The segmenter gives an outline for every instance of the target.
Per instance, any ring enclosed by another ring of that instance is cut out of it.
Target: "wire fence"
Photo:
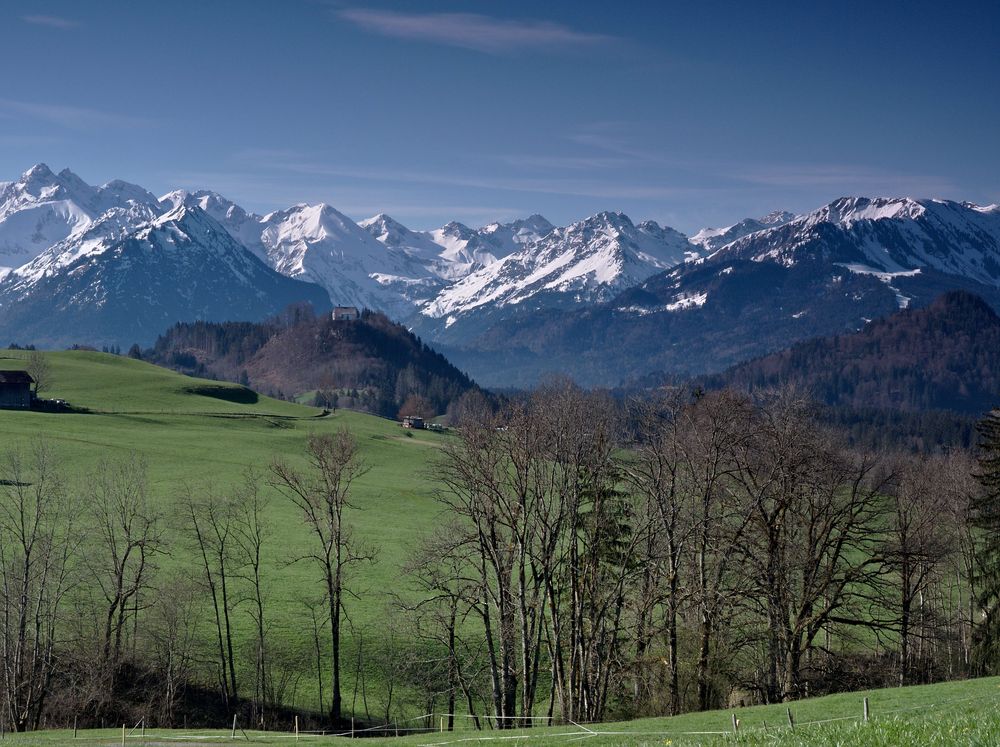
[[[786,707],[787,724],[768,726],[765,720],[755,724],[745,723],[731,711],[729,728],[693,730],[675,729],[610,728],[614,724],[570,721],[559,726],[535,731],[531,729],[510,733],[506,730],[484,731],[471,731],[467,728],[454,731],[444,730],[448,719],[479,719],[481,723],[499,721],[505,718],[521,723],[528,721],[553,721],[550,716],[523,716],[501,717],[486,715],[476,717],[469,714],[433,712],[410,718],[366,727],[335,730],[298,730],[287,732],[245,730],[235,720],[225,733],[209,733],[184,730],[185,733],[156,729],[148,729],[142,720],[129,729],[123,724],[121,734],[121,745],[152,741],[164,743],[300,742],[312,742],[353,737],[426,735],[427,741],[418,742],[422,747],[439,747],[468,743],[536,741],[582,741],[596,737],[649,738],[734,736],[746,733],[773,733],[780,729],[791,730],[832,723],[850,721],[860,723],[885,720],[898,714],[920,710],[937,712],[957,704],[974,701],[1000,706],[1000,698],[983,698],[981,694],[898,708],[870,710],[867,697],[861,701],[861,708],[854,714],[799,721],[795,720],[792,708]]]

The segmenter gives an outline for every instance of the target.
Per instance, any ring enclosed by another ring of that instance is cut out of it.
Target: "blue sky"
[[[185,2],[6,2],[0,3],[0,43],[5,73],[0,84],[0,179],[11,179],[37,161],[72,169],[92,184],[120,177],[161,193],[177,187],[214,189],[259,212],[302,202],[327,201],[358,220],[383,210],[414,228],[429,228],[455,218],[474,225],[539,212],[559,224],[602,210],[623,210],[636,219],[652,218],[688,232],[779,209],[805,211],[844,194],[936,196],[986,203],[1000,201],[1000,10],[997,3],[608,2],[323,2],[319,0]]]

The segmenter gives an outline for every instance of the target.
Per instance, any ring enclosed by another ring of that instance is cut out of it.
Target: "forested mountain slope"
[[[1000,403],[1000,318],[981,298],[960,290],[945,294],[925,308],[903,310],[887,318],[871,322],[859,333],[814,339],[797,344],[786,350],[741,364],[706,380],[710,386],[756,389],[792,384],[804,389],[825,404],[915,411],[937,409],[979,415]]]
[[[394,417],[411,396],[425,400],[420,407],[435,413],[443,413],[451,402],[476,387],[474,382],[407,330],[381,314],[365,311],[357,321],[334,321],[327,315],[317,317],[304,308],[264,323],[179,323],[168,330],[144,356],[151,361],[188,373],[239,382],[281,397],[315,393],[315,402],[322,406],[345,406]]]

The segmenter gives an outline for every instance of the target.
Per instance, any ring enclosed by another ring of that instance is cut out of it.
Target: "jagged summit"
[[[622,212],[604,211],[562,228],[556,228],[500,260],[472,273],[443,291],[421,309],[424,316],[443,320],[447,328],[469,314],[501,307],[524,307],[530,305],[558,306],[597,302],[609,299],[614,293],[655,273],[684,261],[693,248],[683,235],[671,229],[664,229],[654,222],[645,222],[638,227]]]
[[[69,169],[64,169],[56,174],[45,163],[39,163],[24,172],[18,180],[0,185],[0,276],[28,262],[51,246],[88,227],[109,211],[138,205],[152,209],[159,203],[155,197],[141,187],[118,180],[96,187],[90,185]]]
[[[922,201],[907,197],[901,198],[893,198],[879,197],[875,198],[846,196],[837,199],[804,217],[810,222],[829,222],[847,224],[855,221],[909,218],[914,219],[921,217],[926,211],[925,203],[934,201]]]
[[[788,223],[797,216],[789,212],[778,210],[758,218],[746,218],[733,225],[721,228],[710,228],[702,229],[691,238],[692,243],[700,246],[707,251],[714,251],[744,236]]]
[[[216,319],[259,319],[278,312],[291,303],[307,301],[319,309],[329,308],[329,299],[320,288],[293,280],[274,272],[237,241],[202,208],[181,203],[165,213],[150,215],[128,214],[139,206],[112,209],[82,231],[54,245],[0,283],[0,328],[28,334],[41,344],[63,345],[78,341],[127,345],[130,341],[147,343],[175,320]]]
[[[853,272],[871,274],[890,284],[898,276],[933,271],[966,278],[992,286],[1000,285],[1000,213],[948,200],[876,197],[843,197],[778,227],[744,236],[724,246],[713,255],[714,260],[746,259],[777,262],[788,265],[821,259],[842,265]]]

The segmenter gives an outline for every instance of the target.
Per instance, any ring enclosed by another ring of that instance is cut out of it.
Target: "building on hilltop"
[[[403,417],[402,424],[402,428],[415,429],[424,429],[424,420],[422,417],[409,415]]]
[[[35,380],[27,372],[18,370],[16,371],[0,370],[0,408],[15,409],[30,409],[32,401],[31,387]]]
[[[360,313],[357,307],[351,306],[338,306],[333,309],[332,318],[335,321],[354,321],[360,319]]]

